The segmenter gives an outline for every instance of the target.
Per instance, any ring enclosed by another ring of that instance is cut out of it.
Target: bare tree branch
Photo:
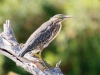
[[[17,66],[21,66],[23,68],[27,71],[34,75],[63,75],[63,74],[60,69],[59,67],[60,63],[60,62],[56,64],[56,67],[54,68],[52,67],[46,62],[49,68],[44,68],[44,66],[42,62],[36,57],[31,54],[32,53],[28,53],[23,57],[18,57],[17,55],[21,49],[21,47],[19,43],[17,42],[13,32],[13,28],[12,30],[10,22],[8,19],[4,25],[4,30],[0,35],[0,54],[2,54],[9,58],[15,62]]]

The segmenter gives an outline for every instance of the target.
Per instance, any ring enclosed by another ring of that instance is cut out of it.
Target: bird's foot
[[[34,56],[38,57],[38,59],[44,67],[42,69],[43,72],[46,68],[47,69],[50,71],[51,75],[52,73],[49,68],[53,68],[48,64],[47,64],[45,60],[41,57],[41,53],[34,53]]]

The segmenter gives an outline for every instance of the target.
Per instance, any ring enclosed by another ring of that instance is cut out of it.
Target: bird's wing
[[[26,52],[32,51],[31,50],[36,48],[37,46],[41,45],[41,44],[46,42],[46,38],[49,38],[50,36],[50,29],[49,31],[50,27],[48,26],[51,26],[52,22],[46,21],[48,22],[46,22],[43,24],[32,34],[24,45],[24,47],[22,49],[21,53]]]

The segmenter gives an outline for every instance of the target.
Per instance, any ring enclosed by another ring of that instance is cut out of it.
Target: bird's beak
[[[73,16],[69,16],[63,15],[59,20],[59,22],[61,22],[67,19],[68,18],[73,18]]]
[[[63,17],[64,19],[69,18],[73,18],[73,16],[68,16],[64,15]]]

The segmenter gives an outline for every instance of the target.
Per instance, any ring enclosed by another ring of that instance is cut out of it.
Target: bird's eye
[[[57,18],[61,19],[64,17],[60,16]]]

